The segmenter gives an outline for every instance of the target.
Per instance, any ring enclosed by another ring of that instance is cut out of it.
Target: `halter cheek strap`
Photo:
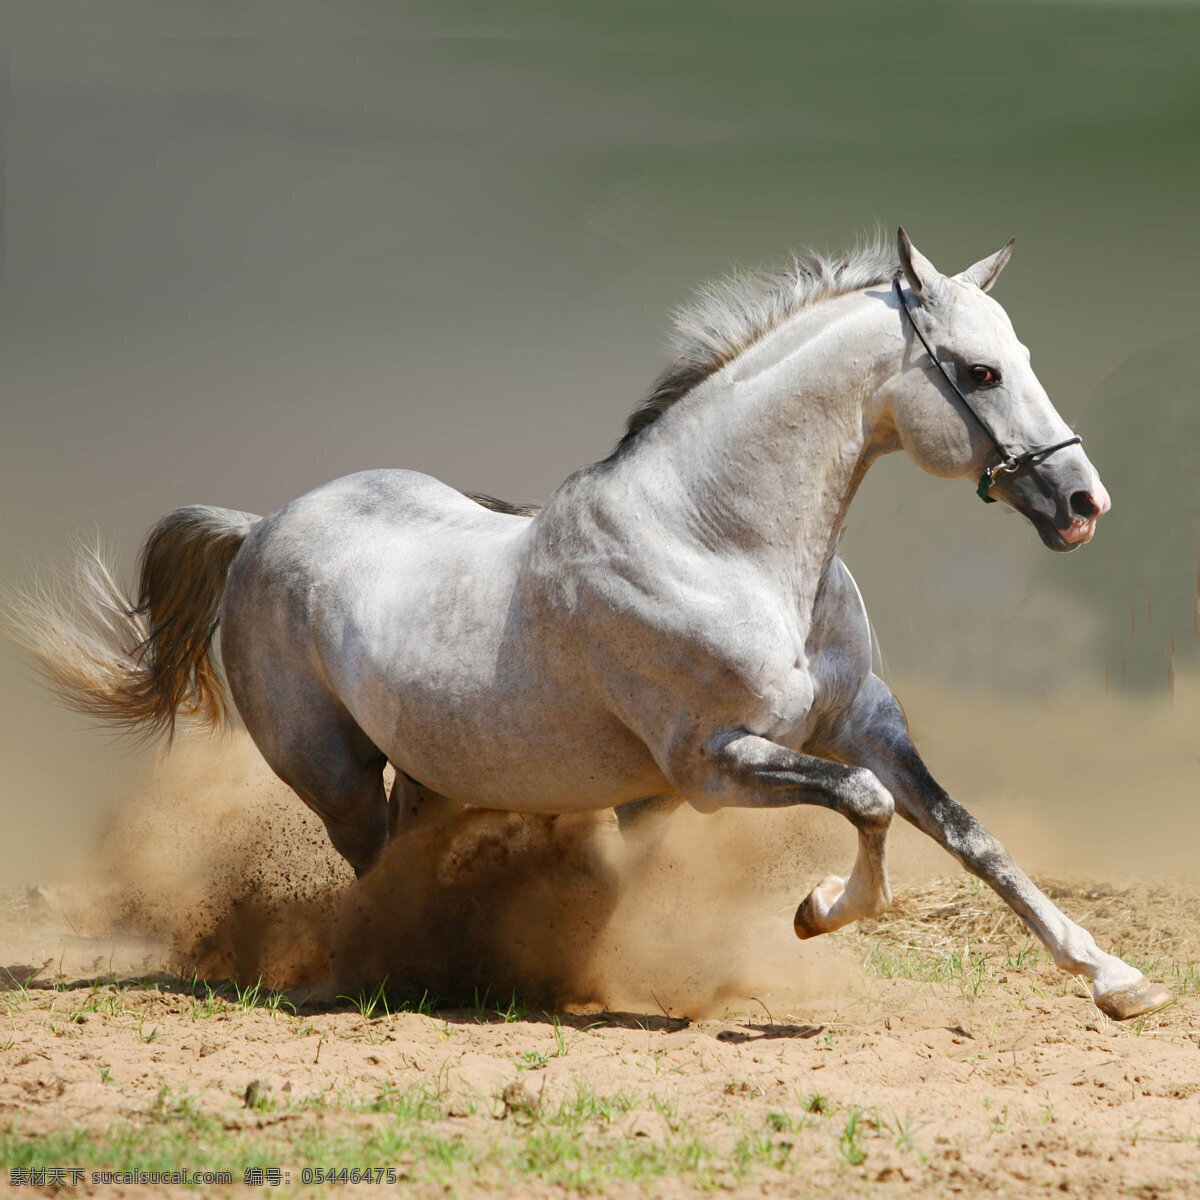
[[[950,388],[994,443],[1001,458],[1000,462],[984,470],[976,487],[977,494],[986,503],[995,503],[988,493],[997,476],[1016,473],[1024,467],[1040,460],[1059,450],[1083,442],[1080,436],[1074,436],[1054,444],[1030,450],[1018,455],[1011,452],[959,387],[933,350],[917,323],[897,276],[893,281],[895,293],[912,329],[928,354],[931,361]]]

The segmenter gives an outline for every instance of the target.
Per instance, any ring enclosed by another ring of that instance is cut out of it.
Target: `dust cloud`
[[[858,972],[836,935],[801,944],[792,934],[791,915],[811,887],[830,871],[845,872],[853,858],[854,836],[847,823],[824,811],[725,812],[705,817],[684,808],[622,836],[611,814],[548,817],[469,811],[440,826],[412,830],[394,841],[376,867],[360,882],[330,848],[320,822],[270,773],[244,734],[223,741],[186,740],[112,816],[100,840],[91,877],[63,891],[72,927],[87,934],[135,934],[168,945],[171,967],[184,974],[293,988],[331,1000],[384,986],[397,999],[529,1004],[701,1017],[762,1006],[779,1013],[844,992]],[[1200,726],[1200,682],[1184,675],[1171,702],[1083,693],[1037,702],[962,696],[926,685],[901,688],[918,742],[943,782],[986,821],[1029,870],[1113,878],[1187,873],[1197,831],[1195,732]],[[944,875],[958,869],[938,848],[898,821],[892,836],[893,878]]]
[[[432,994],[525,998],[538,1004],[658,1012],[696,1017],[743,1007],[751,996],[774,997],[783,1005],[829,987],[835,973],[829,944],[800,946],[791,929],[792,913],[807,890],[803,866],[813,834],[801,813],[775,825],[774,836],[743,812],[704,817],[683,809],[628,836],[619,832],[612,814],[547,817],[475,812],[448,826],[397,840],[380,864],[341,904],[334,926],[333,982],[350,994],[384,978],[417,981]]]
[[[270,772],[245,734],[219,740],[186,736],[112,814],[100,837],[91,872],[70,889],[67,910],[72,926],[97,936],[110,929],[135,934],[167,944],[173,969],[206,977],[285,983],[310,978],[329,957],[328,928],[335,897],[354,881],[352,870],[330,849],[323,827]]]
[[[846,978],[847,970],[832,943],[798,943],[791,930],[792,913],[813,882],[852,857],[853,836],[826,832],[814,812],[700,815],[681,810],[629,837],[622,836],[611,813],[554,817],[470,811],[441,826],[418,829],[395,840],[375,868],[359,882],[328,845],[322,825],[268,770],[243,734],[225,741],[184,742],[114,814],[102,836],[91,877],[59,891],[74,929],[90,934],[131,933],[163,942],[173,971],[305,991],[330,1000],[383,986],[396,999],[466,1002],[485,996],[501,1006],[512,997],[528,1004],[703,1016],[763,1004],[781,1009]]]

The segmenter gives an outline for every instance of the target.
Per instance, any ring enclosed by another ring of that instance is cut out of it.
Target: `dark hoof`
[[[839,921],[831,920],[831,913],[838,900],[842,898],[847,881],[840,876],[830,875],[814,888],[798,909],[794,919],[794,929],[797,937],[803,940],[829,932],[846,921],[845,916]],[[822,902],[820,911],[816,905],[818,896]]]
[[[1157,1012],[1173,1003],[1175,999],[1168,989],[1144,978],[1139,982],[1117,988],[1095,998],[1096,1005],[1104,1014],[1114,1020],[1123,1021]]]
[[[813,903],[813,895],[812,893],[801,903],[794,917],[794,930],[797,937],[803,941],[819,935],[825,932],[818,925]]]

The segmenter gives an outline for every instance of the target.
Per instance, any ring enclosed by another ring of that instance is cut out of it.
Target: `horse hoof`
[[[799,906],[794,918],[794,930],[797,937],[803,941],[820,935],[828,931],[828,913],[833,903],[844,890],[845,881],[840,876],[829,876],[818,885]],[[821,903],[819,907],[817,902],[819,896]]]
[[[1157,1012],[1174,1002],[1174,997],[1167,988],[1143,978],[1139,982],[1116,988],[1095,998],[1096,1005],[1103,1013],[1114,1020],[1123,1021]]]
[[[800,904],[794,918],[794,930],[797,937],[802,940],[806,940],[824,932],[816,925],[816,915],[814,910],[812,893]]]

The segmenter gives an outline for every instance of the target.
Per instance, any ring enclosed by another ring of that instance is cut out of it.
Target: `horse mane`
[[[483,507],[497,513],[528,517],[535,515],[540,510],[541,505],[535,502],[512,502],[486,494],[470,492],[464,492],[463,495]]]
[[[675,360],[658,376],[646,398],[632,413],[611,458],[617,457],[678,400],[804,307],[892,280],[899,266],[895,250],[879,233],[844,254],[832,255],[811,251],[793,253],[790,261],[778,269],[744,271],[700,287],[693,302],[674,311],[670,345]]]

